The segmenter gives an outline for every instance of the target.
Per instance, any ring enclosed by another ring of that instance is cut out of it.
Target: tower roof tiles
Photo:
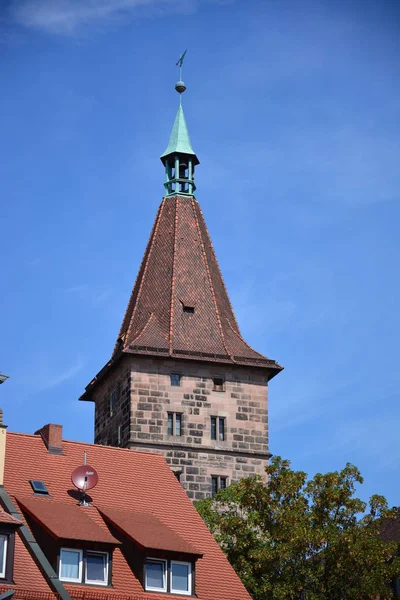
[[[114,352],[114,358],[120,353],[152,354],[185,358],[194,358],[208,361],[257,366],[267,368],[272,376],[282,369],[277,363],[254,350],[242,338],[223,280],[201,209],[194,197],[177,195],[164,198],[160,206],[142,263],[128,305]]]

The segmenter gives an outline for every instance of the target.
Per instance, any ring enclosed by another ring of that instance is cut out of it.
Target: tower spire
[[[186,90],[186,86],[182,79],[182,65],[187,51],[185,50],[181,55],[175,66],[179,66],[179,72],[180,78],[175,86],[175,90],[180,94],[180,101],[167,148],[160,158],[164,165],[166,178],[164,185],[167,196],[179,194],[192,196],[196,188],[194,181],[194,170],[199,161],[192,147],[182,105],[182,93]]]

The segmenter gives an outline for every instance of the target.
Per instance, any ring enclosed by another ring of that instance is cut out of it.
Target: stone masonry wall
[[[112,373],[101,382],[95,391],[94,399],[96,403],[95,428],[95,443],[118,445],[142,451],[162,453],[174,472],[180,473],[180,482],[192,499],[201,499],[211,494],[211,476],[227,477],[227,484],[255,473],[263,475],[268,459],[267,377],[265,372],[258,368],[207,364],[193,361],[167,360],[132,355],[125,357]],[[225,418],[225,441],[211,440],[211,416]],[[181,414],[182,424],[181,436],[167,434],[168,412]],[[225,391],[214,391],[213,378],[223,378]],[[170,373],[181,374],[180,386],[171,386]],[[112,416],[110,412],[110,396],[114,391],[114,398]]]

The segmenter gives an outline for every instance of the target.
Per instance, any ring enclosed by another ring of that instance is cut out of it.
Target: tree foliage
[[[354,497],[355,486],[364,482],[357,468],[348,463],[342,471],[316,475],[308,481],[305,472],[291,470],[289,461],[274,457],[266,470],[269,481],[266,485],[259,476],[244,479],[219,492],[214,499],[205,499],[196,503],[196,507],[254,600],[368,600],[379,597],[389,598],[393,595],[387,584],[400,572],[396,543],[386,543],[379,536],[381,518],[394,518],[395,512],[388,509],[385,497],[372,496],[368,504]]]

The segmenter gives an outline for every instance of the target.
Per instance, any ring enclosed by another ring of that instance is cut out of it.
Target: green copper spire
[[[165,167],[166,176],[166,180],[164,184],[168,195],[178,194],[192,195],[195,189],[194,178],[194,167],[200,163],[192,147],[182,105],[182,93],[187,89],[182,79],[182,66],[184,58],[186,54],[186,49],[176,64],[179,68],[180,79],[175,86],[176,91],[180,94],[180,102],[167,148],[160,158]]]
[[[168,145],[166,151],[161,155],[161,159],[171,154],[180,153],[194,156],[197,165],[199,162],[192,147],[182,105],[180,102],[175,119]]]

